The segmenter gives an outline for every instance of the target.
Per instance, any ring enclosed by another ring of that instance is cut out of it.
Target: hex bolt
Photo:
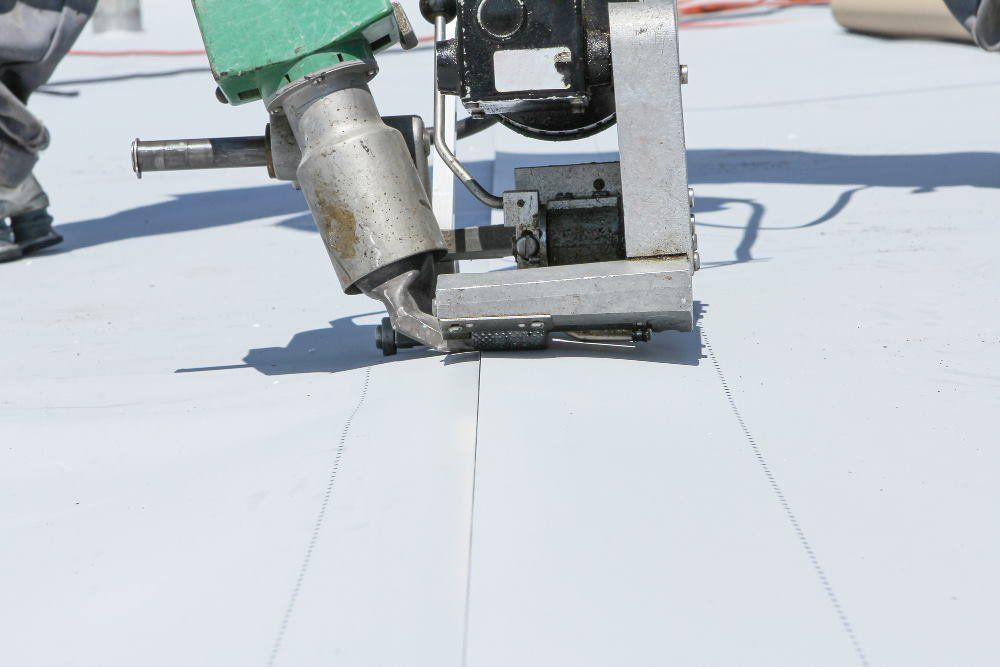
[[[545,328],[545,324],[543,322],[535,321],[537,322],[532,322],[530,326],[531,328],[536,330],[540,330]]]
[[[693,267],[695,272],[700,271],[701,267],[701,262],[700,253],[696,252],[693,255]]]
[[[461,325],[455,324],[457,325],[453,325],[449,328],[449,332],[453,334],[460,334],[464,332],[465,328]]]
[[[405,50],[410,50],[419,46],[419,39],[413,30],[412,25],[405,11],[398,2],[393,2],[392,4],[396,21],[399,28],[400,36],[400,45]]]
[[[680,76],[682,84],[689,84],[689,70],[687,65],[681,65],[680,70]]]
[[[652,338],[652,327],[639,325],[633,330],[632,337],[632,342],[636,343],[645,342],[649,342]]]
[[[689,197],[689,204],[692,209],[694,208],[696,199],[695,198],[695,192],[694,188],[689,187],[688,191]]]

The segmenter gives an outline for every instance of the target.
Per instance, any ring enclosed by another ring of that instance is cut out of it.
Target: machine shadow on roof
[[[851,155],[757,149],[696,149],[688,152],[692,184],[760,183],[850,186],[822,217],[791,228],[800,228],[832,221],[847,208],[854,193],[866,187],[906,188],[915,194],[931,192],[939,188],[965,186],[983,188],[1000,188],[1000,153],[981,152],[905,155]],[[67,240],[60,250],[45,254],[68,252],[131,239],[233,225],[269,217],[291,216],[279,224],[285,228],[311,232],[315,230],[302,195],[286,185],[265,185],[254,187],[179,194],[169,200],[118,212],[103,217],[67,223],[62,228]],[[498,154],[498,160],[523,165],[606,160],[615,153],[546,155],[526,154]],[[729,204],[751,205],[749,200],[703,197],[698,200],[696,211],[702,214],[713,212]],[[752,210],[746,229],[753,233],[789,229],[765,227],[766,207],[758,203],[763,209]],[[750,261],[745,239],[735,260]],[[480,172],[488,163],[481,163]]]
[[[356,321],[378,313],[365,313],[332,321],[329,327],[295,334],[285,347],[250,349],[240,364],[177,369],[174,373],[183,374],[244,369],[253,369],[264,375],[275,376],[315,373],[337,373],[389,363],[399,363],[414,359],[441,355],[425,349],[405,350],[396,356],[384,357],[372,346],[376,325],[360,324]],[[551,349],[543,351],[499,353],[506,357],[524,356],[534,359],[557,358],[604,358],[649,363],[697,366],[704,357],[703,352],[701,320],[708,308],[707,304],[695,302],[696,325],[692,333],[671,332],[643,345],[585,343],[565,338],[556,338]],[[479,359],[477,353],[459,353],[441,357],[443,364],[448,365]]]

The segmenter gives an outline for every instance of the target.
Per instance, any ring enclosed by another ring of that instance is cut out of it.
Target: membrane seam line
[[[482,376],[482,369],[484,361],[483,353],[480,352],[477,379],[476,427],[474,441],[472,499],[470,509],[469,544],[467,562],[465,610],[464,615],[461,666],[466,667],[468,656],[468,640],[471,594],[471,584],[473,541],[476,492],[476,477],[478,458],[478,439],[480,423],[480,413],[482,386],[481,382]]]
[[[869,662],[858,637],[814,549],[784,493],[760,446],[751,432],[737,404],[720,362],[703,327],[702,334],[705,347],[721,382],[724,393],[735,417],[750,447],[752,454],[765,476],[768,482],[821,584],[829,601],[833,607],[843,629],[846,633],[860,663],[864,667],[869,667]]]
[[[349,434],[354,420],[366,400],[370,385],[372,370],[369,366],[365,372],[362,386],[357,403],[345,421],[334,456],[320,506],[304,556],[268,660],[267,667],[273,667],[276,663],[288,627],[310,566],[328,511]]]

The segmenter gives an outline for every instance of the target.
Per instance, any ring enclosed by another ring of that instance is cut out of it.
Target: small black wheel
[[[382,324],[376,327],[376,347],[381,350],[384,356],[393,356],[397,354],[398,350],[396,339],[396,334],[391,322],[390,318],[387,317],[382,320]]]

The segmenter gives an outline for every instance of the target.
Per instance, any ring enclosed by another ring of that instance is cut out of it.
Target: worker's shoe
[[[55,232],[52,227],[53,218],[46,213],[50,201],[33,174],[20,184],[14,188],[0,187],[0,218],[9,217],[15,242],[22,254],[28,254],[62,242],[62,236]],[[10,259],[17,259],[11,255]]]
[[[22,253],[26,255],[60,243],[64,240],[62,236],[53,230],[53,218],[48,214],[45,208],[11,217],[11,225],[17,246],[21,249]]]
[[[0,263],[19,259],[23,253],[21,247],[14,242],[14,238],[13,231],[0,219]]]

